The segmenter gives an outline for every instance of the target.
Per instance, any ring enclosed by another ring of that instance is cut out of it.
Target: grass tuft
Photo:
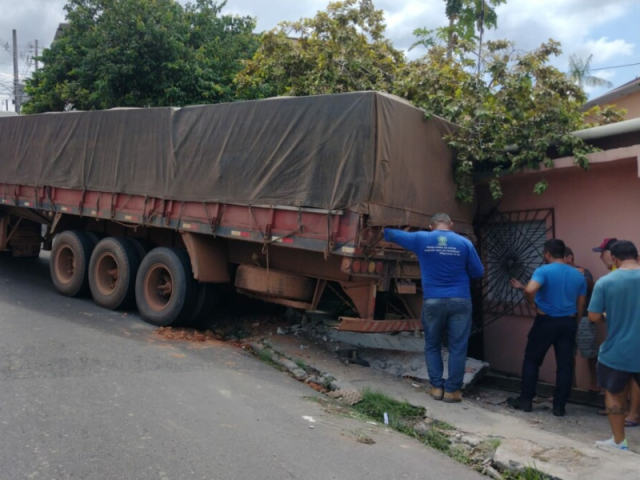
[[[448,437],[438,430],[434,428],[429,429],[429,430],[424,438],[424,443],[432,448],[448,455],[450,454],[451,448],[451,443]]]
[[[504,472],[504,480],[548,480],[551,478],[532,467],[527,467],[521,472]]]
[[[383,423],[384,419],[384,413],[387,413],[389,420],[389,426],[397,430],[414,436],[413,425],[424,418],[426,411],[423,407],[417,407],[410,404],[406,401],[399,401],[394,399],[383,393],[364,389],[361,401],[352,407],[359,413],[375,421]]]

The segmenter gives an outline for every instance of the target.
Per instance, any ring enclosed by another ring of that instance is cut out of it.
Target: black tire
[[[92,254],[89,266],[89,283],[92,296],[96,305],[112,310],[129,308],[135,306],[135,287],[137,274],[140,266],[141,259],[133,244],[128,239],[122,238],[109,237],[100,241],[96,246]]]
[[[106,238],[106,234],[98,232],[84,232],[84,233],[92,242],[94,246],[95,247],[99,242],[105,238]]]
[[[54,238],[50,261],[50,274],[55,287],[62,295],[72,297],[83,296],[89,294],[88,273],[90,260],[94,245],[91,239],[83,232],[69,230],[59,234]]]
[[[200,283],[198,286],[198,293],[194,309],[189,324],[192,328],[203,329],[208,328],[215,323],[215,314],[220,305],[221,294],[219,285],[210,283]]]
[[[140,315],[147,322],[157,326],[181,326],[187,324],[190,319],[194,309],[197,297],[197,284],[193,277],[190,261],[186,251],[164,247],[160,247],[149,252],[143,260],[136,279],[136,301]]]
[[[151,242],[149,240],[137,238],[127,238],[132,244],[138,253],[141,260],[152,250],[155,248],[155,245]]]

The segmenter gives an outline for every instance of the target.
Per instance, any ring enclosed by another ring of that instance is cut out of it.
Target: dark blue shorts
[[[597,368],[598,386],[612,394],[618,394],[623,392],[631,379],[634,379],[640,387],[640,372],[626,372],[613,369],[599,362],[598,361]]]

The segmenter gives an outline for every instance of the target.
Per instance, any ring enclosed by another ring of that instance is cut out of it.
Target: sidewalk
[[[499,404],[509,395],[505,392],[481,389],[461,404],[448,404],[431,399],[423,388],[408,380],[400,379],[366,367],[345,363],[320,345],[327,342],[318,342],[294,335],[274,335],[259,335],[247,341],[251,343],[262,339],[276,351],[296,361],[335,378],[334,386],[341,389],[355,388],[360,390],[369,389],[383,392],[392,397],[427,409],[428,417],[453,425],[461,433],[484,439],[492,437],[501,439],[501,443],[494,457],[494,463],[508,470],[517,470],[523,467],[532,467],[554,478],[565,480],[640,480],[640,430],[628,429],[628,438],[631,448],[637,453],[598,449],[593,446],[595,439],[607,439],[610,435],[606,418],[595,415],[593,408],[572,405],[568,406],[568,416],[561,418],[553,417],[543,404],[536,405],[534,413],[526,414],[509,410]]]

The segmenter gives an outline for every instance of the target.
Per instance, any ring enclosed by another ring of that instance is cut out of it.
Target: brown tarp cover
[[[438,118],[425,120],[423,112],[399,98],[374,92],[273,99],[268,100],[181,108],[121,109],[92,112],[53,113],[0,119],[0,183],[69,188],[140,195],[184,201],[219,202],[247,205],[278,205],[336,210],[349,209],[368,214],[372,225],[427,227],[429,215],[443,210],[464,225],[471,222],[471,209],[455,201],[451,154],[442,138],[456,127]]]

